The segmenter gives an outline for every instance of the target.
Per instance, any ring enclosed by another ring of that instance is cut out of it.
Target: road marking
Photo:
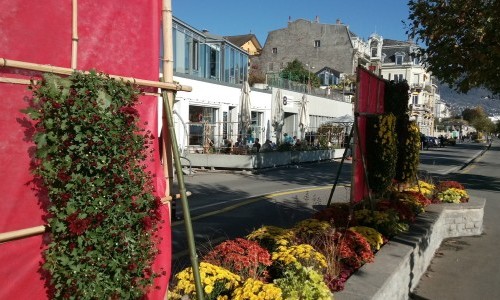
[[[320,190],[331,189],[332,187],[330,184],[329,186],[317,187],[311,187],[305,188],[295,189],[273,193],[259,195],[247,198],[232,200],[221,202],[204,206],[202,207],[205,208],[216,205],[238,201],[242,201],[231,205],[227,206],[223,208],[202,214],[191,218],[191,221],[199,220],[204,218],[233,210],[242,206],[254,203],[258,201],[267,199],[271,199],[275,197],[281,196],[298,193],[302,193],[310,191],[315,191]],[[172,222],[171,227],[173,227],[184,223],[184,219],[179,221]],[[345,185],[336,185],[338,188]],[[201,208],[200,207],[192,210],[197,210]]]

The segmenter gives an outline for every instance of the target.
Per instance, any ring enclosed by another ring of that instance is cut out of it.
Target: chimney
[[[315,19],[315,23],[319,23],[320,21],[319,16],[316,16]]]
[[[341,20],[339,19],[337,19],[336,22],[337,25],[340,25],[341,24]]]
[[[288,19],[288,23],[291,23],[291,16],[289,16]]]

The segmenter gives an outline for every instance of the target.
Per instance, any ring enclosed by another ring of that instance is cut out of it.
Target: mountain
[[[489,90],[481,88],[472,89],[466,94],[462,94],[458,93],[450,88],[446,85],[439,85],[439,90],[440,96],[442,101],[450,105],[451,109],[453,115],[461,114],[462,111],[467,108],[474,108],[479,106],[484,108],[485,112],[490,116],[496,116],[500,115],[500,95],[493,95]]]

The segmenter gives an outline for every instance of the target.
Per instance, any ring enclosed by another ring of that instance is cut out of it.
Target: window
[[[397,82],[402,82],[404,80],[403,75],[404,74],[395,74],[394,76],[394,80],[397,84]]]
[[[271,61],[268,66],[268,71],[273,71],[273,64]]]
[[[413,60],[413,64],[417,65],[421,62],[420,61],[418,57],[414,57]]]
[[[315,40],[314,42],[314,46],[315,48],[319,48],[320,46],[320,40]]]
[[[412,98],[412,103],[413,105],[417,105],[418,104],[419,96],[417,95],[413,95]]]
[[[192,68],[194,71],[198,71],[199,69],[199,43],[197,40],[193,40],[192,55]]]
[[[402,65],[403,63],[403,57],[405,57],[401,54],[396,54],[395,58],[397,59],[395,61],[397,65]]]
[[[374,47],[372,48],[371,49],[371,56],[373,57],[377,57],[377,49],[378,48]]]
[[[278,49],[276,48],[272,48],[272,52],[273,54],[277,54],[278,53]]]
[[[391,78],[391,73],[388,73],[388,79],[390,82]]]

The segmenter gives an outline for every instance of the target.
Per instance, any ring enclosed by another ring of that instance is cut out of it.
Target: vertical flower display
[[[397,150],[397,137],[395,131],[396,117],[392,114],[383,114],[385,115],[371,116],[367,118],[367,135],[372,138],[367,139],[367,164],[369,183],[370,188],[377,193],[384,193],[391,184],[396,172]]]
[[[417,170],[418,172],[420,149],[420,132],[418,127],[415,122],[409,121],[408,117],[405,116],[398,119],[397,123],[398,151],[395,179],[399,182],[402,183],[412,182],[416,180]]]
[[[153,150],[149,148],[155,138],[151,133],[140,129],[138,112],[135,108],[140,91],[130,84],[115,80],[106,75],[93,72],[86,74],[76,72],[65,79],[52,75],[46,75],[43,79],[30,87],[33,91],[32,105],[25,111],[35,122],[35,138],[36,150],[33,173],[42,183],[50,201],[47,214],[50,231],[50,241],[44,253],[45,261],[43,267],[48,271],[53,298],[93,299],[97,298],[108,299],[141,298],[147,291],[156,276],[150,267],[156,254],[155,234],[159,221],[159,199],[154,198],[151,175],[145,171],[145,164]]]

